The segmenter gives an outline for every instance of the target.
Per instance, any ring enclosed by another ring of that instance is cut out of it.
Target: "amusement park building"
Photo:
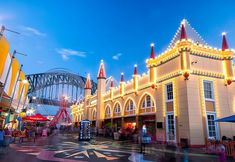
[[[228,123],[218,123],[213,120],[230,115],[235,114],[235,87],[234,78],[233,51],[229,49],[225,34],[222,34],[222,49],[217,49],[207,45],[197,32],[193,29],[187,21],[183,20],[172,41],[166,51],[156,56],[154,52],[154,47],[152,44],[150,58],[146,60],[148,72],[141,75],[137,74],[137,66],[134,67],[133,79],[125,83],[123,74],[121,74],[121,80],[119,86],[114,87],[113,80],[109,84],[109,91],[105,88],[107,83],[104,64],[105,63],[101,62],[97,78],[98,87],[96,93],[91,95],[91,85],[89,75],[85,87],[85,95],[83,101],[72,106],[72,114],[74,122],[78,122],[83,119],[89,119],[99,128],[106,123],[110,122],[113,127],[127,127],[131,125],[141,128],[143,124],[146,124],[153,138],[159,141],[165,141],[174,142],[178,144],[183,140],[187,140],[190,146],[200,146],[205,145],[206,139],[213,137],[218,139],[224,136],[231,137],[235,135],[235,125]]]
[[[13,120],[16,116],[14,116],[18,114],[16,112],[17,108],[19,113],[27,103],[28,102],[27,97],[28,86],[29,86],[25,76],[25,74],[22,70],[22,67],[19,62],[15,57],[16,52],[14,50],[13,54],[10,54],[10,47],[9,43],[6,38],[3,34],[3,28],[0,34],[0,93],[4,94],[0,97],[0,125],[3,125],[5,121],[5,117],[9,121]]]

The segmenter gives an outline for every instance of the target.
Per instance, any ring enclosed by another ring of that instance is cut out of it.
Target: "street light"
[[[20,33],[13,30],[6,28],[3,24],[0,30],[0,39],[2,35],[3,37],[3,32],[6,31],[8,31],[16,34],[20,34]]]

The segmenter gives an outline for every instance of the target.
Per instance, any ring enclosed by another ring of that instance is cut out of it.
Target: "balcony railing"
[[[116,112],[112,115],[115,117],[120,117],[121,116],[121,112]]]
[[[154,107],[144,107],[146,108],[141,108],[139,112],[141,114],[146,113],[150,113],[155,111]]]
[[[126,116],[135,115],[135,110],[131,110],[129,111],[125,111],[124,115]]]

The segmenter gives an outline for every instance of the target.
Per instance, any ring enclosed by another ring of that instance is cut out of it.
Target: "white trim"
[[[215,101],[214,92],[214,84],[212,80],[203,80],[203,87],[204,99],[207,101]],[[211,91],[212,95],[211,93],[212,97],[213,98],[206,98],[205,93],[205,91],[204,82],[212,84],[211,85],[211,89],[212,87]]]
[[[170,82],[166,84],[165,85],[165,101],[168,102],[172,102],[173,101],[175,96],[174,95],[174,89],[173,84],[174,83]],[[167,92],[167,87],[168,85],[172,85],[172,87],[173,99],[168,99]]]
[[[166,140],[169,142],[174,142],[175,144],[176,140],[176,122],[174,112],[166,112],[166,120],[165,118],[166,122]],[[173,115],[174,123],[174,140],[169,140],[169,135],[168,137],[169,132],[168,123],[168,115]]]
[[[130,100],[126,103],[125,112],[131,112],[135,110],[135,108],[136,110],[135,105],[133,100]],[[133,106],[132,110],[130,109],[131,105],[131,101]]]
[[[147,94],[147,96],[146,94],[142,100],[141,105],[141,109],[151,108],[154,107],[154,102],[151,96]],[[148,106],[147,105],[147,99],[148,95],[150,98],[150,104],[152,105]],[[145,103],[145,105],[143,108],[143,103]]]
[[[214,116],[214,120],[216,120],[217,119],[216,114],[216,112],[207,111],[206,114],[206,122],[207,134],[207,138],[211,137],[209,135],[208,122],[207,115],[213,115]],[[219,131],[218,123],[216,121],[215,123],[215,127],[216,139],[218,140],[220,138]]]

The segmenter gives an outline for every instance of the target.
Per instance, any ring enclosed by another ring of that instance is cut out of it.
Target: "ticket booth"
[[[79,136],[79,140],[90,140],[91,138],[90,125],[90,121],[88,120],[84,120],[80,121],[80,127]]]

